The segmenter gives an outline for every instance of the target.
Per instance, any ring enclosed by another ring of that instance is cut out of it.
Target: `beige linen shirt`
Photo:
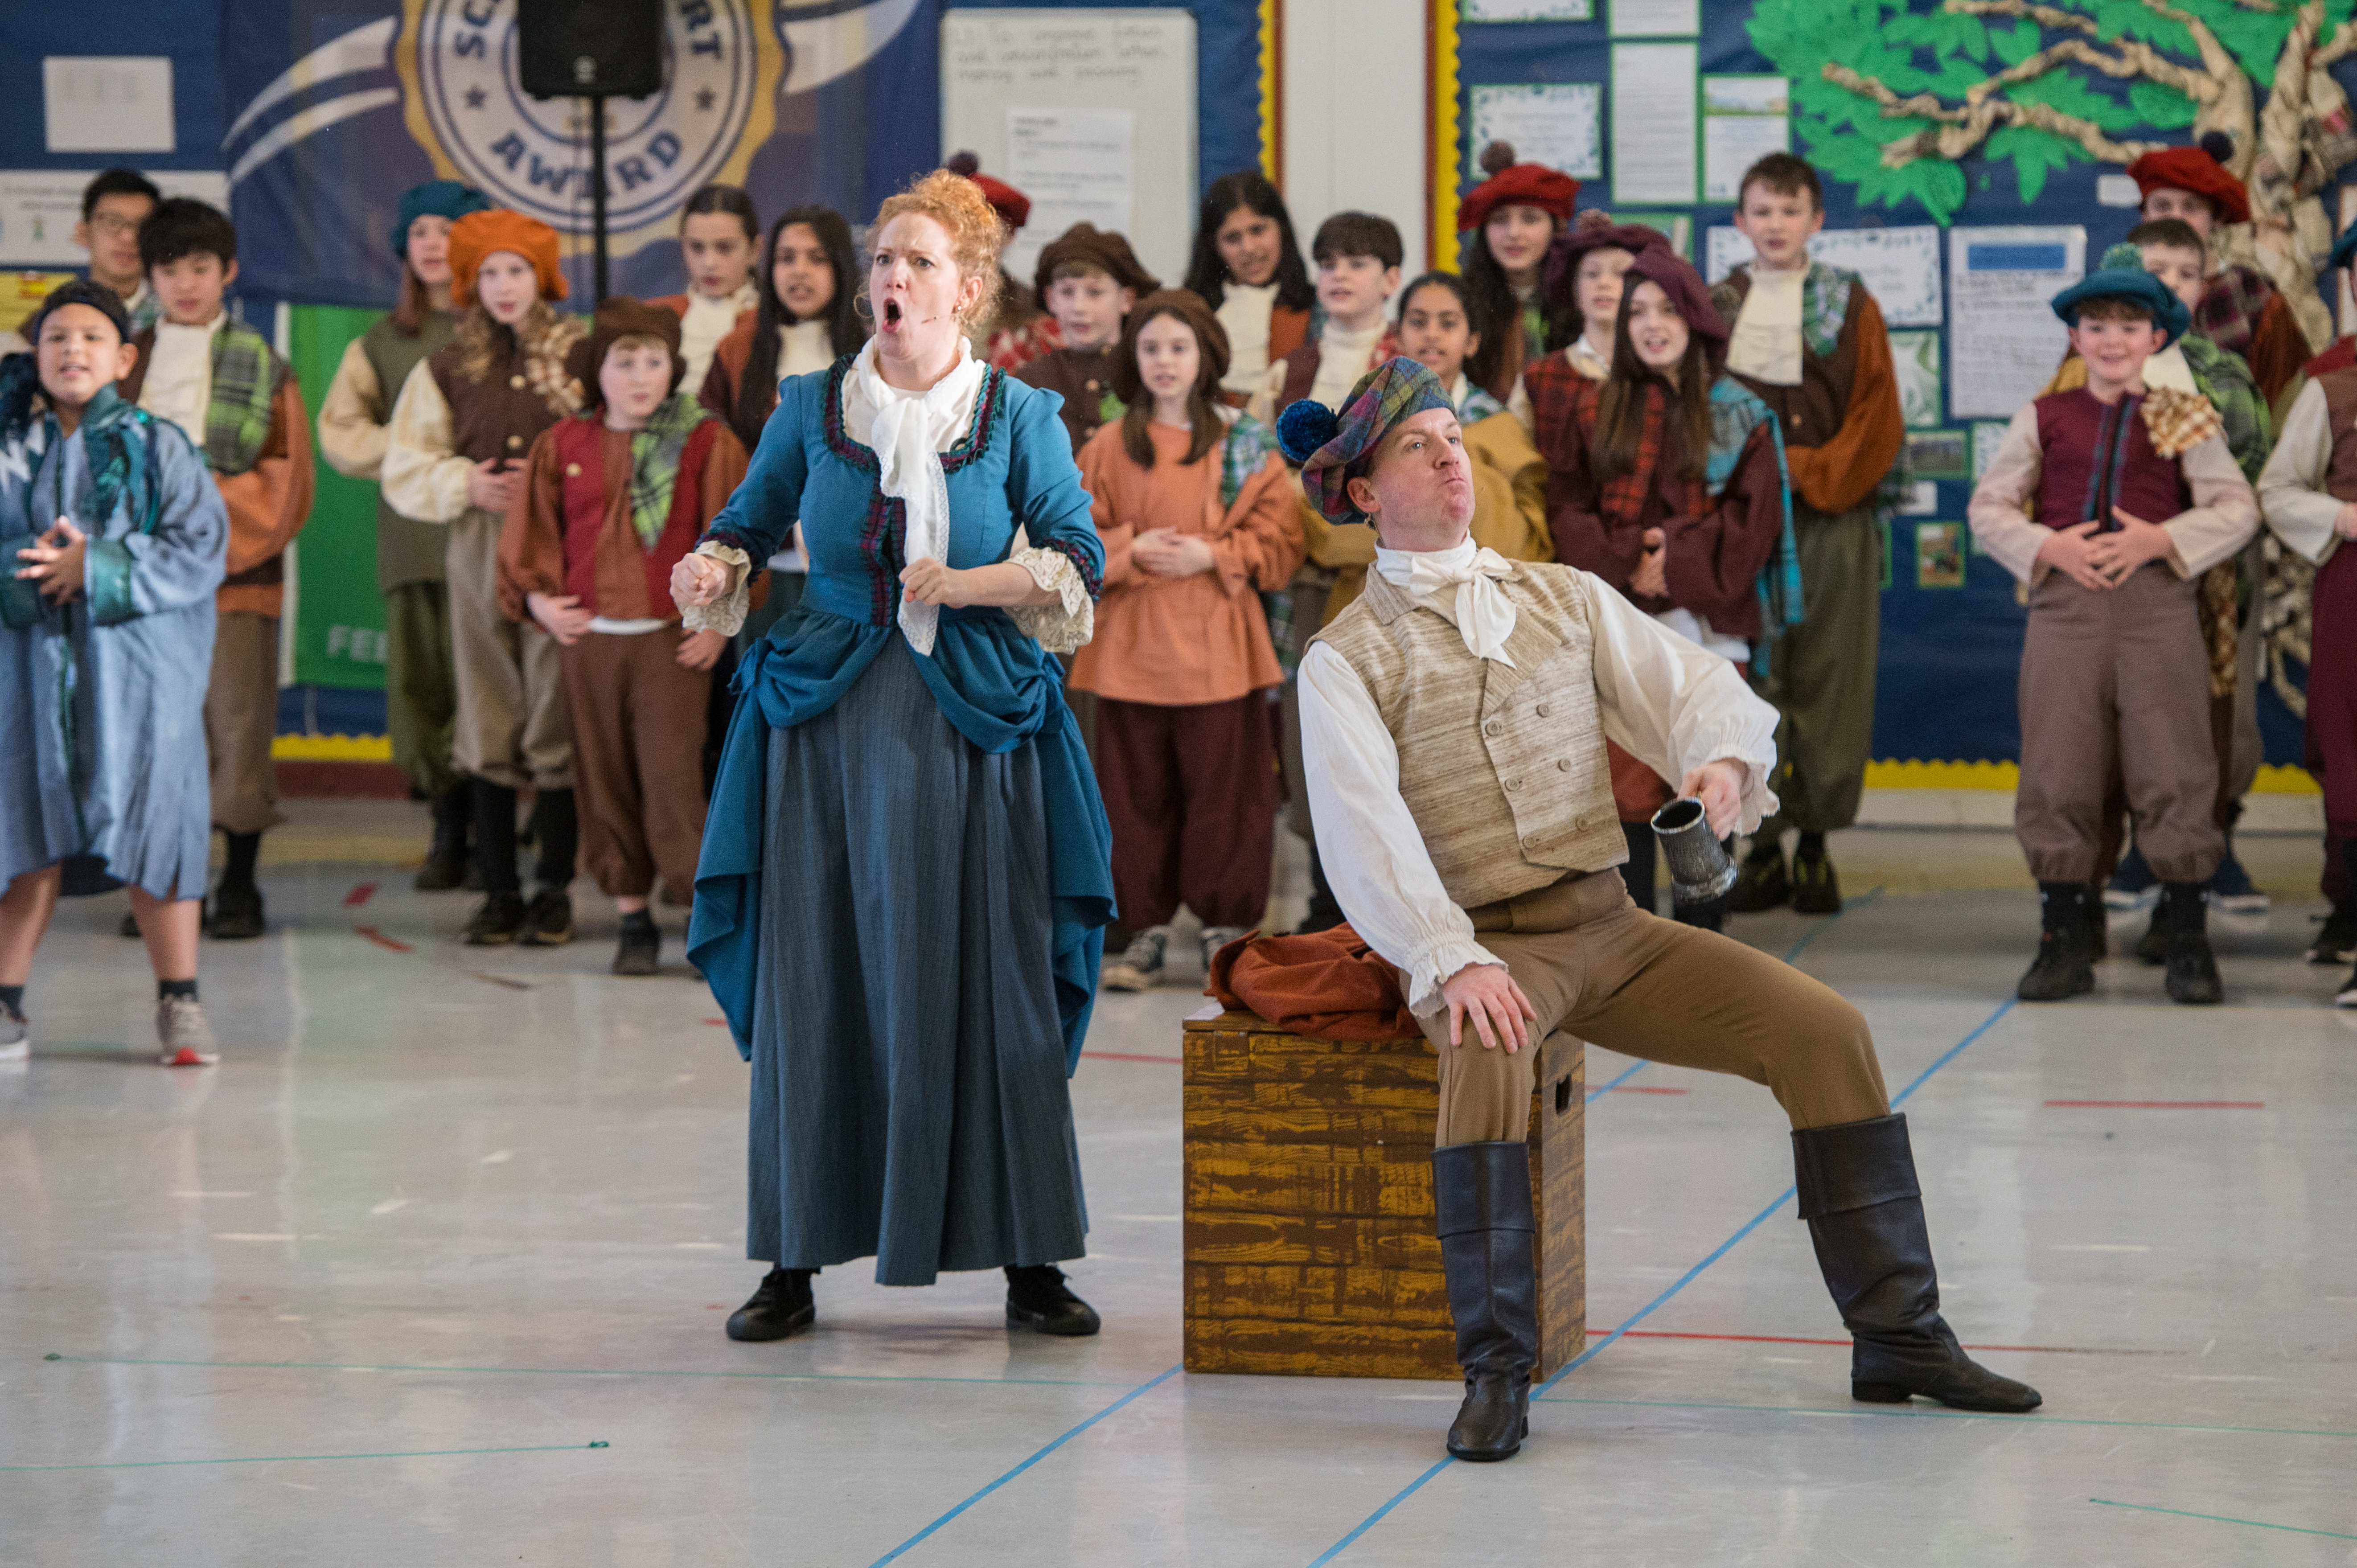
[[[2322,566],[2342,541],[2336,525],[2343,503],[2326,491],[2326,481],[2334,446],[2322,384],[2312,380],[2305,385],[2287,413],[2276,445],[2257,480],[2257,499],[2266,524],[2281,542],[2315,565]]]

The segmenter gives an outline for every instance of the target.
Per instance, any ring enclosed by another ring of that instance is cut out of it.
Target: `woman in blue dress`
[[[0,359],[0,1061],[27,1054],[24,986],[59,898],[125,887],[156,976],[158,1056],[167,1066],[210,1066],[218,1056],[197,992],[197,945],[210,823],[202,712],[214,638],[214,593],[225,572],[228,514],[202,460],[179,429],[122,401],[113,386],[136,360],[123,305],[105,286],[79,280],[53,290],[26,329],[35,351]]]
[[[1025,386],[973,359],[961,328],[985,312],[997,277],[1001,227],[972,182],[938,171],[883,204],[866,285],[877,335],[824,372],[787,379],[743,484],[672,581],[688,626],[736,631],[750,578],[799,521],[811,563],[802,601],[747,651],[699,866],[689,945],[752,1066],[748,1255],[774,1266],[728,1325],[732,1338],[779,1339],[813,1322],[812,1274],[872,1254],[879,1283],[926,1285],[942,1271],[1006,1269],[1008,1323],[1061,1336],[1094,1334],[1099,1320],[1054,1265],[1084,1254],[1085,1217],[1068,1086],[1088,1021],[1111,904],[1109,827],[1052,657],[1088,640],[1103,559],[1053,394]]]

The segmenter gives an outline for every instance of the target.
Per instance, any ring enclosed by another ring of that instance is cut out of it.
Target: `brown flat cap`
[[[1131,288],[1140,298],[1159,289],[1160,281],[1143,268],[1125,237],[1117,231],[1101,231],[1086,221],[1077,223],[1041,250],[1035,276],[1035,294],[1043,303],[1057,267],[1067,263],[1086,263],[1110,274],[1118,285]]]
[[[604,400],[597,377],[607,353],[618,339],[636,336],[653,337],[666,343],[673,359],[672,391],[676,391],[684,373],[684,361],[681,354],[682,332],[681,318],[670,309],[625,295],[611,296],[597,306],[589,333],[576,343],[567,356],[566,371],[582,386],[586,408],[601,407]]]

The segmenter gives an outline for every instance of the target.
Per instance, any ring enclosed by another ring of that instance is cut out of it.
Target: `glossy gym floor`
[[[2244,859],[2276,900],[2269,917],[2213,921],[2229,1005],[2171,1009],[2154,972],[2115,956],[2093,997],[2040,1009],[2008,1003],[2038,919],[2009,833],[1856,829],[1834,843],[1851,903],[1837,918],[1738,917],[1733,933],[1829,981],[1865,1008],[1913,1132],[1950,1320],[1988,1363],[2041,1387],[2045,1408],[2018,1419],[1852,1404],[1840,1332],[1792,1208],[1787,1133],[1765,1090],[1593,1051],[1588,1069],[1589,1356],[1544,1391],[1522,1456],[1493,1467],[1444,1462],[1451,1385],[1184,1376],[1179,1362],[1179,1020],[1201,1003],[1189,984],[1103,1001],[1074,1090],[1093,1233],[1071,1275],[1106,1323],[1093,1341],[1009,1337],[996,1274],[886,1291],[854,1266],[821,1275],[815,1332],[767,1347],[729,1343],[720,1323],[760,1274],[740,1256],[745,1072],[669,926],[662,979],[608,978],[614,917],[580,889],[583,940],[554,951],[458,948],[468,897],[409,892],[423,808],[301,802],[265,850],[271,936],[204,950],[203,993],[224,1052],[217,1070],[162,1070],[148,1049],[152,986],[138,948],[114,936],[121,896],[65,906],[27,993],[36,1055],[0,1071],[0,1563],[14,1565],[869,1564],[2325,1564],[2357,1561],[2357,1019],[2329,1005],[2341,974],[2300,962],[2318,915],[2312,837],[2245,837]]]

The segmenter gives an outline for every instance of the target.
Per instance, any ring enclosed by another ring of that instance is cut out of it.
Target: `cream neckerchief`
[[[1609,379],[1610,371],[1611,350],[1609,346],[1600,354],[1583,331],[1564,350],[1566,362],[1586,380],[1601,381]]]
[[[2147,391],[2168,389],[2196,396],[2201,395],[2190,366],[2179,343],[2171,343],[2169,347],[2148,357],[2142,371],[2142,379]]]
[[[1223,390],[1250,394],[1269,366],[1275,285],[1246,285],[1231,282],[1224,285],[1222,304],[1215,315],[1229,338],[1230,365],[1221,382]]]
[[[1513,575],[1513,564],[1491,549],[1478,546],[1469,538],[1452,549],[1434,552],[1401,552],[1377,547],[1374,569],[1387,582],[1405,591],[1414,605],[1432,610],[1457,626],[1468,650],[1479,658],[1515,667],[1503,649],[1516,624],[1516,611],[1495,581]]]
[[[1803,286],[1808,274],[1805,268],[1783,271],[1752,270],[1749,288],[1730,336],[1727,366],[1731,371],[1770,385],[1799,385],[1803,379],[1802,320]]]
[[[189,327],[158,319],[149,365],[137,404],[152,415],[178,426],[201,452],[205,440],[211,387],[211,356],[214,340],[229,318],[225,307],[205,327]]]
[[[877,343],[871,338],[859,353],[846,389],[845,425],[864,432],[879,462],[879,489],[906,505],[905,560],[945,559],[950,519],[945,477],[940,459],[940,449],[954,442],[969,417],[986,367],[960,338],[957,364],[929,391],[918,393],[889,387],[877,370]],[[930,657],[934,647],[940,607],[902,598],[897,621],[914,651]]]

